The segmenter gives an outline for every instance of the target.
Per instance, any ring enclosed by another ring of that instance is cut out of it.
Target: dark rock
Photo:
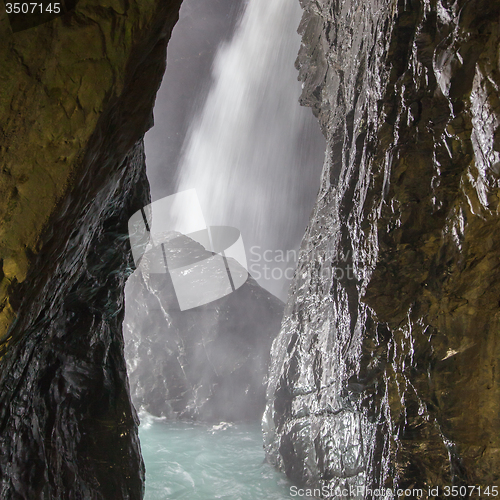
[[[42,288],[41,297],[50,297],[53,301],[34,304],[43,308],[33,320],[22,328],[22,338],[12,345],[2,360],[0,441],[3,452],[0,464],[2,475],[2,498],[141,498],[144,471],[137,434],[137,418],[131,407],[121,333],[123,314],[123,287],[130,268],[127,228],[128,216],[148,200],[148,184],[145,177],[142,145],[139,144],[122,165],[124,175],[115,179],[114,194],[99,206],[100,217],[82,216],[68,245],[72,259],[55,262],[49,257],[43,264],[56,267],[53,279]],[[30,312],[28,301],[23,306]]]
[[[143,495],[144,472],[137,433],[137,419],[130,401],[123,350],[121,327],[123,316],[123,287],[132,265],[127,225],[129,216],[150,201],[141,137],[151,124],[152,105],[165,67],[165,47],[176,18],[180,2],[113,1],[96,3],[79,0],[77,8],[57,19],[13,35],[9,30],[3,9],[0,26],[2,42],[0,57],[2,88],[0,95],[2,178],[1,228],[0,255],[3,265],[1,328],[2,334],[0,377],[0,495],[2,499],[140,499]]]
[[[500,477],[500,400],[498,331],[500,280],[500,246],[498,156],[496,132],[500,119],[499,4],[495,2],[423,1],[304,1],[303,42],[297,63],[304,86],[302,101],[317,114],[329,146],[318,200],[303,242],[301,257],[279,337],[274,343],[264,427],[267,457],[296,481],[318,487],[423,488],[426,499],[428,486],[498,484]],[[373,498],[365,489],[357,497]]]

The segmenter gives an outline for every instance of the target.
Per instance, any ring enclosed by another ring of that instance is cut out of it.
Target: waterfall
[[[272,292],[284,298],[288,280],[283,276],[285,268],[296,265],[276,252],[298,248],[317,191],[324,149],[324,141],[316,121],[309,109],[301,108],[298,101],[301,90],[294,64],[299,48],[300,41],[296,31],[302,12],[297,0],[250,0],[231,41],[223,43],[219,48],[212,69],[212,85],[203,107],[190,126],[184,144],[177,180],[177,191],[196,188],[207,223],[231,225],[241,230],[247,251],[252,250],[249,263],[258,282]],[[262,271],[265,250],[270,269],[267,278]]]

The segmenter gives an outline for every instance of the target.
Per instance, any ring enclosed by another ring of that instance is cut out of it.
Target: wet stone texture
[[[303,1],[302,44],[297,63],[304,90],[301,99],[317,115],[328,143],[318,199],[302,244],[301,255],[280,334],[273,345],[267,408],[263,422],[267,457],[296,482],[320,487],[425,488],[421,498],[427,498],[427,486],[499,484],[500,477],[500,388],[499,384],[500,254],[500,100],[500,3],[487,1]],[[373,498],[369,491],[360,489],[356,498]]]
[[[143,495],[144,472],[137,433],[137,419],[130,400],[123,349],[123,287],[133,267],[127,227],[129,217],[150,201],[141,136],[152,125],[152,108],[165,66],[165,47],[178,14],[180,1],[158,2],[108,0],[104,1],[80,0],[75,10],[45,24],[14,34],[10,30],[4,10],[0,8],[0,157],[2,164],[0,179],[0,257],[2,266],[0,290],[0,498],[5,499],[140,499]]]
[[[126,230],[129,214],[148,200],[149,186],[145,177],[142,145],[138,145],[125,161],[123,178],[116,176],[109,198],[98,204],[99,216],[83,216],[78,222],[86,235],[77,230],[68,243],[74,268],[69,273],[62,262],[54,270],[53,280],[44,287],[44,294],[54,298],[54,302],[43,304],[39,316],[23,329],[23,338],[3,357],[0,442],[1,446],[2,498],[121,498],[141,498],[144,471],[137,434],[137,418],[130,402],[121,331],[123,316],[123,287],[132,263],[123,257],[128,254],[129,246]]]

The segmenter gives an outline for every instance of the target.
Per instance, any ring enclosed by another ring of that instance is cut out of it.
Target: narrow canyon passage
[[[497,211],[498,167],[498,5],[481,1],[477,12],[466,2],[396,2],[379,0],[361,5],[354,2],[301,2],[304,13],[299,27],[302,38],[297,64],[302,85],[301,102],[313,108],[327,142],[318,198],[304,236],[279,335],[272,346],[264,426],[266,458],[298,484],[356,493],[356,497],[367,498],[374,489],[389,497],[410,488],[410,497],[430,496],[432,487],[494,485],[498,478],[498,291]],[[309,158],[311,149],[301,147],[300,136],[307,127],[301,111],[283,104],[293,75],[274,58],[287,51],[286,28],[301,17],[277,2],[265,3],[250,1],[235,36],[215,56],[213,78],[202,112],[195,116],[182,150],[177,189],[197,188],[209,224],[237,225],[250,247],[250,255],[262,264],[277,257],[278,240],[291,242],[297,222],[289,207],[298,207],[308,181],[316,189],[316,177],[301,164],[292,169],[292,159]],[[293,127],[272,126],[277,117]],[[256,281],[286,299],[263,279]],[[268,73],[258,70],[267,64],[274,70]],[[279,100],[270,90],[279,86]],[[296,243],[287,243],[284,249],[296,249]],[[269,252],[259,254],[263,244]]]
[[[279,331],[284,302],[296,265],[300,243],[318,188],[326,143],[310,110],[299,106],[300,86],[294,66],[300,39],[296,32],[301,16],[300,4],[283,0],[255,0],[239,5],[235,2],[186,0],[181,7],[179,23],[174,28],[167,55],[167,71],[154,108],[155,126],[145,135],[146,161],[154,208],[149,223],[152,235],[158,216],[168,232],[166,220],[176,220],[169,211],[177,210],[186,218],[192,217],[194,203],[199,203],[205,224],[237,228],[241,233],[249,279],[229,296],[183,311],[179,283],[172,275],[150,273],[146,265],[139,266],[126,285],[125,348],[132,398],[144,423],[139,430],[146,468],[146,498],[213,498],[217,492],[217,484],[224,476],[235,477],[226,481],[222,498],[288,498],[290,483],[265,462],[260,425],[265,403],[265,388],[271,343]],[[203,447],[185,458],[175,456],[194,439]],[[246,449],[238,458],[220,454],[217,444],[226,441],[226,450]],[[194,189],[197,197],[188,196],[179,207],[166,202]],[[237,478],[247,467],[249,475],[241,484]],[[179,420],[196,422],[195,426],[175,424]],[[212,462],[220,462],[214,472]]]
[[[66,0],[54,9],[55,2],[0,4],[0,499],[5,500],[115,500],[224,498],[228,500],[303,497],[361,500],[436,500],[498,497],[500,486],[500,2],[484,0],[185,0],[177,26],[181,0]]]

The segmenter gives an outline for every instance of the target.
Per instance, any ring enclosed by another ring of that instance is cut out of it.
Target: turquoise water
[[[283,475],[264,462],[264,454],[262,446],[262,434],[259,425],[240,424],[213,426],[183,423],[170,423],[141,412],[141,424],[139,432],[143,457],[146,465],[146,491],[145,500],[210,500],[214,499],[235,500],[290,500],[290,484]]]

